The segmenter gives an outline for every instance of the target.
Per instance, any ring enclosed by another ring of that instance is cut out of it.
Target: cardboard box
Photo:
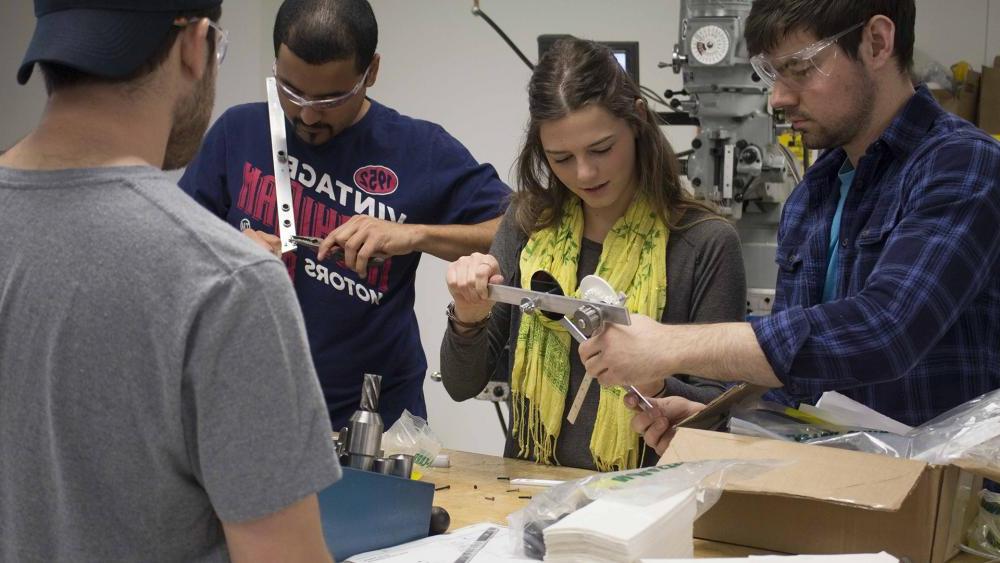
[[[954,93],[948,90],[931,90],[931,92],[944,109],[974,124],[977,123],[979,106],[980,82],[981,78],[980,73],[970,70],[966,74],[965,81],[960,84]]]
[[[751,479],[728,481],[722,499],[695,523],[695,537],[787,553],[833,554],[887,551],[897,557],[918,561],[943,562],[957,554],[967,528],[977,511],[975,493],[981,488],[981,478],[957,466],[936,466],[921,462],[832,448],[682,428],[678,432],[659,463],[669,463],[715,459],[775,459],[795,461]],[[983,469],[990,478],[1000,477],[995,467]]]
[[[978,126],[988,133],[995,135],[1000,133],[1000,54],[994,60],[992,67],[983,67],[980,79],[980,89],[978,111]]]

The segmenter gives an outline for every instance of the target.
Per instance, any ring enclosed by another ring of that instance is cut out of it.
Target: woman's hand
[[[461,258],[449,265],[446,277],[448,287],[455,304],[455,316],[464,323],[476,323],[486,318],[492,308],[493,302],[488,299],[488,284],[497,284],[503,282],[498,261],[492,255],[475,253]]]

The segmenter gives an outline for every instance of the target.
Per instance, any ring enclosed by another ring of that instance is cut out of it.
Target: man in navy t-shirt
[[[358,406],[364,372],[383,376],[379,411],[388,428],[405,409],[426,418],[422,386],[426,365],[413,306],[415,274],[422,251],[449,260],[488,248],[511,192],[490,165],[479,165],[467,150],[437,124],[409,118],[366,97],[378,74],[377,24],[367,0],[286,0],[279,10],[274,28],[275,74],[288,132],[288,156],[297,234],[326,238],[318,253],[303,247],[283,255],[305,318],[313,358],[335,430],[344,426]],[[235,107],[223,114],[208,132],[200,152],[179,182],[181,187],[205,207],[277,254],[280,250],[276,221],[277,211],[267,106],[263,102]],[[342,261],[329,258],[333,245],[345,249]],[[382,263],[368,262],[375,255],[386,257]]]

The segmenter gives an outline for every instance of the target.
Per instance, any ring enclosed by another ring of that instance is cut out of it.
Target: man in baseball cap
[[[281,262],[202,209],[163,174],[162,169],[183,167],[197,150],[212,110],[216,69],[225,52],[226,33],[218,26],[222,0],[35,0],[38,24],[17,79],[24,84],[39,65],[50,97],[37,128],[0,156],[0,433],[0,561],[329,561],[315,493],[340,478],[329,421],[310,356],[301,311]]]
[[[179,14],[220,8],[222,0],[105,0],[89,1],[67,0],[35,0],[35,14],[38,20],[34,34],[18,74],[18,83],[25,84],[31,75],[34,64],[44,62],[61,64],[98,77],[119,79],[127,77],[142,65],[163,43]]]

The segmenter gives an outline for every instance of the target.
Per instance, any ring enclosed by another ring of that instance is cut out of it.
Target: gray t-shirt
[[[159,171],[146,167],[31,172],[0,168],[0,561],[228,561],[221,521],[239,522],[266,516],[328,486],[340,477],[328,418],[310,357],[299,306],[282,263],[200,207]]]
[[[744,320],[746,309],[746,283],[739,238],[733,226],[725,221],[712,218],[705,211],[689,210],[679,219],[681,229],[671,232],[667,249],[667,305],[660,320],[669,324],[702,323]],[[450,325],[443,339],[441,350],[442,381],[451,398],[461,401],[476,396],[491,379],[508,381],[513,365],[513,354],[522,312],[517,307],[497,303],[486,329],[469,336],[460,336]],[[596,470],[589,447],[599,403],[599,386],[595,382],[588,391],[574,425],[563,421],[554,456],[560,465]],[[489,252],[497,258],[507,284],[520,285],[519,258],[528,236],[516,226],[511,206],[502,222]],[[689,376],[679,375],[666,378],[660,396],[674,395],[707,403],[725,390],[724,384]],[[577,282],[595,271],[603,248],[600,243],[583,239],[577,269]],[[575,341],[571,341],[570,360],[570,377],[564,412],[568,412],[585,374]],[[504,453],[505,457],[518,457],[519,449],[515,440],[507,438]],[[643,458],[646,465],[654,465],[658,458],[649,448]],[[534,459],[534,452],[527,452],[526,459]]]

